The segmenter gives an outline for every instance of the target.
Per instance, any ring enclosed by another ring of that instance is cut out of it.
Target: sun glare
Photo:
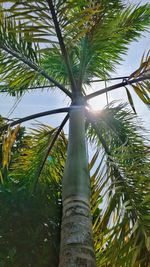
[[[107,103],[106,102],[106,96],[104,95],[100,96],[95,97],[88,101],[88,102],[90,106],[92,111],[95,112],[99,111],[105,107]]]
[[[89,107],[92,110],[90,111],[96,112],[102,110],[107,104],[107,98],[105,93],[103,94],[92,98],[88,101]],[[89,94],[93,93],[93,91],[96,91],[104,88],[105,86],[105,84],[103,83],[95,83],[97,84],[93,84],[92,87],[88,86],[86,88],[86,93]],[[110,97],[110,93],[108,97],[109,103],[112,100],[111,95]]]

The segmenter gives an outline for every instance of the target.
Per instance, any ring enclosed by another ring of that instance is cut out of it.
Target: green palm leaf
[[[1,6],[0,13],[0,20],[1,24],[0,29],[0,74],[1,90],[4,90],[13,95],[21,95],[25,89],[27,89],[32,86],[33,87],[46,85],[49,86],[54,82],[54,85],[59,87],[63,90],[69,95],[68,91],[61,85],[47,74],[40,66],[40,58],[41,56],[39,52],[40,50],[39,44],[32,39],[35,28],[33,26],[32,31],[26,31],[23,26],[21,22],[11,17],[7,17]]]
[[[19,162],[14,161],[13,166],[15,167],[13,167],[15,171],[11,173],[11,177],[15,176],[15,179],[21,177],[26,180],[27,180],[30,184],[32,180],[33,189],[34,188],[36,184],[37,187],[37,182],[44,171],[44,169],[48,167],[52,177],[56,179],[57,179],[57,175],[58,173],[60,178],[62,175],[64,161],[65,157],[64,150],[66,150],[66,140],[64,135],[62,132],[58,137],[58,138],[55,143],[51,148],[51,152],[50,150],[49,152],[49,148],[57,131],[57,127],[56,129],[54,129],[48,126],[44,126],[40,125],[39,129],[33,130],[33,131],[31,135],[31,142],[29,139],[29,145],[27,146],[29,150],[29,152],[26,147],[24,152],[23,150],[22,152],[23,156],[24,154],[27,156],[20,157]],[[17,170],[18,168],[17,173],[16,172],[16,168]]]
[[[47,151],[47,146],[57,130],[45,125],[39,125],[37,129],[30,134],[23,135],[20,140],[21,144],[18,148],[16,154],[16,143],[14,143],[15,152],[11,153],[12,155],[7,174],[7,179],[5,179],[3,184],[0,185],[0,200],[1,204],[0,218],[1,216],[0,224],[1,228],[0,233],[1,237],[0,250],[0,265],[14,266],[16,265],[24,267],[29,265],[36,266],[46,266],[49,261],[53,267],[57,266],[59,257],[60,230],[61,216],[61,182],[66,154],[66,148],[67,142],[63,133],[61,133],[50,153],[40,174],[40,178],[35,189],[35,183],[41,163]]]
[[[149,5],[126,7],[119,1],[115,2],[105,1],[96,1],[92,2],[86,1],[78,2],[80,1],[58,1],[55,5],[55,9],[58,21],[66,47],[70,62],[70,66],[75,80],[80,88],[83,83],[89,83],[89,80],[96,76],[104,78],[108,77],[111,71],[115,69],[115,65],[120,62],[122,54],[126,53],[128,45],[131,41],[136,40],[144,30],[147,30],[149,23]],[[22,39],[25,39],[29,44],[30,48],[36,49],[34,54],[42,54],[42,65],[44,69],[48,71],[49,75],[52,76],[62,83],[66,84],[70,83],[68,79],[65,58],[61,56],[60,46],[55,43],[55,39],[57,42],[57,35],[55,31],[53,22],[47,1],[30,1],[30,3],[24,3],[17,1],[10,8],[1,10],[2,14],[8,11],[6,22],[15,19],[16,24],[11,27],[12,34],[22,35]],[[43,85],[43,80],[39,80],[38,84]],[[60,67],[60,71],[58,72],[58,66]],[[35,72],[33,72],[33,79],[34,77]],[[18,10],[22,10],[22,12],[18,12]],[[39,48],[37,48],[37,44],[39,44]],[[13,38],[17,40],[16,36]],[[6,3],[8,1],[2,1]],[[8,44],[10,41],[8,38]]]
[[[121,61],[121,54],[126,53],[128,45],[131,41],[139,37],[141,32],[149,26],[149,5],[141,7],[124,8],[120,5],[119,9],[112,8],[108,13],[108,5],[101,8],[101,3],[93,5],[87,7],[87,12],[89,12],[89,17],[84,20],[83,14],[86,14],[86,4],[82,3],[80,8],[76,1],[73,4],[71,10],[71,3],[68,3],[68,9],[64,15],[66,20],[66,26],[62,27],[62,32],[66,30],[66,37],[64,34],[64,39],[66,42],[66,46],[69,54],[73,72],[76,80],[80,83],[88,83],[91,78],[96,77],[106,78],[111,71],[115,69],[115,65]],[[74,16],[67,25],[67,13],[70,18],[72,13]],[[50,54],[48,59],[46,56],[46,63],[53,61]],[[77,24],[76,16],[78,15],[79,23],[83,24],[80,28]],[[67,75],[63,64],[61,64],[64,74]],[[61,59],[59,55],[58,56],[59,60],[57,64],[60,64]],[[107,16],[105,21],[105,12],[107,12]],[[63,4],[61,7],[63,11],[66,7],[66,5],[63,10]],[[142,21],[141,25],[139,25],[139,21]],[[84,31],[78,33],[80,29]],[[75,36],[79,34],[79,39]],[[48,66],[50,70],[50,62]],[[77,10],[75,13],[76,7],[77,5]],[[92,26],[90,27],[90,22]],[[77,33],[73,31],[77,31]]]
[[[33,44],[25,38],[29,35],[22,32],[18,33],[14,31],[17,23],[14,19],[7,20],[5,17],[1,16],[0,39],[0,81],[4,84],[5,90],[6,88],[11,95],[18,94],[22,94],[23,90],[28,87],[32,85],[39,84],[41,77],[39,77],[38,73],[29,67],[25,62],[32,62],[31,64],[38,65],[38,60],[39,60],[37,52],[38,46]],[[20,23],[18,26],[21,29]],[[1,87],[3,91],[3,84]],[[16,53],[17,57],[14,56]],[[1,13],[3,15],[2,10]]]
[[[145,103],[149,108],[150,106],[150,85],[149,80],[145,80],[138,83],[134,84],[131,85],[131,86],[135,92],[144,104]],[[146,55],[144,53],[143,55],[140,64],[139,68],[132,73],[129,78],[129,82],[130,84],[130,79],[144,76],[150,78],[150,58],[149,53],[150,51],[148,51]]]
[[[96,178],[98,181],[98,189],[103,199],[103,201],[100,207],[102,211],[95,222],[95,234],[97,242],[96,244],[97,258],[98,266],[122,266],[146,266],[149,262],[149,247],[148,242],[150,234],[148,224],[149,226],[149,214],[150,210],[149,195],[149,188],[147,188],[149,173],[149,152],[148,148],[144,143],[144,139],[140,136],[138,128],[134,122],[133,123],[134,117],[129,111],[124,110],[123,106],[121,106],[114,108],[110,105],[109,109],[107,109],[101,114],[93,116],[89,116],[90,123],[88,133],[89,139],[97,145],[100,159],[105,154],[105,166],[103,161],[100,163],[99,170],[96,174]]]
[[[149,78],[149,60],[148,55],[142,59],[140,68],[126,81],[86,96],[86,85],[91,84],[91,79],[98,77],[106,80],[115,69],[116,65],[121,62],[123,54],[127,53],[127,47],[132,41],[137,40],[150,24],[150,4],[134,6],[116,0],[83,1],[69,0],[22,1],[1,1],[0,18],[0,90],[4,90],[13,95],[20,95],[30,88],[53,85],[62,90],[72,101],[69,111],[70,119],[69,150],[63,183],[63,215],[60,265],[64,266],[64,258],[70,267],[76,261],[83,261],[83,265],[94,264],[95,259],[93,251],[89,205],[90,188],[89,184],[85,140],[85,117],[87,101],[92,97],[123,86],[133,84],[133,88],[144,103],[149,104],[149,82],[143,81]],[[88,110],[86,119],[88,140],[92,143],[96,151],[90,163],[92,195],[91,200],[91,207],[93,219],[93,231],[95,239],[95,249],[98,266],[133,267],[147,266],[149,262],[149,226],[150,203],[148,187],[149,181],[149,152],[145,136],[141,137],[141,130],[135,122],[136,118],[124,105],[111,105],[95,115]],[[59,239],[61,216],[61,178],[63,174],[67,142],[62,129],[68,118],[68,114],[58,129],[43,125],[27,134],[22,133],[19,147],[15,150],[19,136],[20,130],[16,129],[7,131],[3,121],[3,133],[0,137],[1,167],[0,179],[2,183],[0,187],[1,209],[0,236],[2,240],[0,254],[2,266],[8,265],[31,266],[46,266],[49,261],[53,267],[57,265],[58,254],[55,243],[59,249]],[[81,236],[76,226],[82,216],[83,221],[78,228],[84,232],[84,222],[87,229]],[[129,89],[127,88],[128,99],[134,110],[134,104]],[[14,221],[23,225],[23,231],[18,231],[20,224],[15,228]],[[18,120],[23,121],[33,118],[37,114]],[[23,254],[26,246],[30,254],[28,259],[28,253]],[[73,217],[73,221],[68,225],[68,218]],[[69,236],[65,235],[69,227]],[[81,161],[79,153],[84,157]],[[49,256],[49,248],[53,254]],[[88,232],[89,238],[84,238]],[[57,238],[53,237],[55,231]],[[13,238],[16,233],[15,243]]]

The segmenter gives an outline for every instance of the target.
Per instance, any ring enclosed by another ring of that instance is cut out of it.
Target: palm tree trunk
[[[92,224],[91,220],[90,207],[90,180],[88,168],[88,164],[86,147],[85,136],[85,108],[82,106],[72,106],[70,113],[69,137],[68,152],[66,164],[64,173],[62,193],[63,197],[63,212],[61,236],[60,262],[59,267],[95,267],[95,257],[93,245]]]

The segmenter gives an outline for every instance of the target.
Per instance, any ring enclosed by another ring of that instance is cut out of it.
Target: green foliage
[[[133,89],[138,96],[142,101],[144,103],[149,107],[150,107],[150,84],[149,80],[145,80],[139,83],[133,84],[131,85]],[[145,56],[145,53],[144,53],[141,60],[139,68],[130,75],[129,80],[130,82],[130,79],[139,77],[144,76],[150,77],[150,49]],[[131,95],[129,101],[131,103],[131,107],[132,105]]]
[[[142,31],[147,28],[150,22],[149,17],[150,13],[149,4],[141,7],[126,7],[121,4],[116,5],[111,3],[111,1],[99,1],[99,3],[96,1],[91,3],[91,6],[84,1],[79,4],[76,0],[72,3],[69,1],[58,8],[58,14],[60,23],[68,51],[72,67],[72,69],[75,79],[80,83],[81,81],[88,84],[93,77],[98,77],[105,78],[115,69],[116,63],[121,62],[121,54],[127,53],[127,48],[130,42],[137,39]],[[58,51],[56,45],[53,51],[51,52],[47,50],[47,54],[43,60],[45,69],[50,71],[52,65],[53,67],[52,72],[53,76],[59,79],[57,69],[57,65],[61,66],[60,77],[64,83],[67,78],[67,72],[65,68],[65,64]],[[109,6],[110,3],[111,9]]]
[[[0,76],[1,90],[8,91],[10,95],[21,95],[25,89],[31,86],[41,85],[45,84],[44,81],[38,73],[39,57],[38,51],[39,47],[38,44],[32,41],[31,40],[32,33],[24,30],[22,25],[20,21],[16,21],[15,19],[11,17],[7,18],[7,16],[3,10],[0,6]],[[36,70],[33,68],[35,66]]]
[[[89,140],[97,146],[97,152],[96,165],[98,166],[94,174],[95,179],[99,182],[97,186],[103,200],[101,206],[101,211],[95,221],[94,228],[97,262],[98,266],[116,266],[120,267],[129,266],[148,266],[149,262],[149,240],[150,236],[149,225],[150,202],[149,193],[149,183],[148,181],[150,173],[149,164],[149,151],[146,138],[141,136],[141,130],[136,121],[136,117],[134,116],[122,105],[115,107],[111,104],[105,110],[89,117],[89,125],[88,132]]]
[[[61,0],[53,1],[56,15],[55,22],[52,17],[49,2],[45,0],[31,1],[1,1],[0,14],[0,91],[6,90],[10,94],[19,96],[31,87],[42,86],[51,86],[51,82],[64,92],[68,92],[63,86],[72,91],[69,96],[80,95],[79,103],[73,100],[74,105],[86,103],[84,97],[86,93],[84,85],[89,85],[91,80],[96,77],[106,80],[115,69],[116,65],[120,63],[130,43],[140,37],[150,24],[150,4],[133,6],[118,0],[78,0]],[[106,267],[147,267],[150,263],[149,259],[150,243],[149,218],[150,210],[149,185],[149,151],[146,138],[141,136],[142,131],[135,122],[136,118],[124,105],[115,106],[110,104],[103,111],[93,114],[89,110],[86,120],[88,139],[95,148],[95,153],[89,165],[91,173],[91,208],[93,219],[93,228],[97,266]],[[61,180],[63,173],[66,156],[67,141],[63,132],[58,133],[58,128],[41,125],[37,129],[27,133],[24,128],[5,129],[6,121],[1,118],[0,154],[0,267],[39,267],[58,266],[58,260],[61,217]],[[128,85],[135,78],[149,77],[149,54],[142,58],[140,66],[128,79]],[[149,105],[149,81],[141,81],[131,86],[143,102]],[[129,102],[135,112],[134,105],[129,87],[127,85],[127,93]],[[76,81],[76,89],[71,87],[72,80]]]
[[[93,227],[95,250],[97,261],[97,266],[135,267],[148,266],[149,260],[149,218],[150,204],[148,183],[149,175],[149,152],[145,138],[141,136],[141,129],[136,121],[136,116],[132,114],[124,105],[115,106],[112,103],[101,112],[93,114],[90,111],[87,117],[87,135],[91,143],[97,149],[89,165],[89,169],[91,173],[91,208],[93,219]],[[48,266],[50,261],[52,266],[58,266],[58,261],[61,215],[61,180],[63,173],[65,158],[67,141],[63,134],[60,134],[58,139],[49,154],[43,167],[43,163],[49,145],[56,131],[56,129],[43,125],[39,125],[37,129],[28,134],[15,136],[18,141],[13,144],[10,163],[7,174],[7,178],[0,187],[0,234],[1,238],[0,247],[0,262],[2,266],[14,267],[33,266]],[[17,150],[13,149],[18,146]]]
[[[47,159],[43,169],[37,177],[37,173],[41,165],[41,162],[47,150],[47,146],[52,138],[55,130],[47,126],[39,126],[38,129],[33,131],[32,134],[21,137],[21,142],[18,146],[18,141],[14,143],[14,147],[18,147],[16,156],[16,149],[14,153],[12,147],[12,153],[11,160],[7,174],[7,178],[0,186],[0,266],[14,267],[17,265],[18,267],[29,266],[49,266],[49,262],[55,267],[58,265],[60,237],[61,209],[61,183],[62,173],[64,166],[66,146],[66,140],[62,132],[60,136]]]
[[[26,266],[48,266],[50,261],[52,266],[57,266],[58,260],[61,214],[61,205],[58,196],[58,192],[60,195],[60,188],[56,180],[51,183],[45,179],[44,182],[40,182],[37,192],[31,196],[29,193],[29,188],[23,183],[17,185],[12,181],[5,186],[1,186],[0,201],[1,202],[0,207],[0,234],[1,238],[0,247],[0,266],[6,266],[15,267],[16,265],[21,267]],[[46,175],[49,175],[48,171]]]
[[[57,130],[57,128],[55,129],[47,126],[43,126],[41,125],[38,129],[34,130],[33,129],[32,138],[29,144],[28,141],[26,145],[26,150],[20,152],[26,155],[26,154],[29,156],[24,157],[20,157],[19,162],[17,158],[14,162],[14,167],[15,173],[11,172],[11,178],[13,175],[16,179],[21,177],[29,182],[33,181],[32,182],[32,185],[36,186],[39,180],[47,165],[48,164],[51,175],[57,179],[57,175],[58,173],[58,177],[62,177],[62,174],[64,162],[65,157],[64,150],[66,150],[66,140],[64,136],[64,134],[60,134],[55,144],[50,152],[52,157],[48,159],[44,159],[46,155],[48,158],[47,152],[55,134]],[[43,163],[44,161],[45,165],[43,167]],[[59,154],[58,152],[59,149]],[[16,172],[17,169],[17,174]]]
[[[150,7],[148,3],[142,6],[136,6],[124,4],[120,1],[83,1],[59,1],[55,2],[55,9],[59,25],[66,47],[70,62],[71,69],[79,89],[82,89],[82,83],[88,84],[91,79],[95,77],[107,78],[115,69],[116,64],[121,62],[122,54],[127,52],[128,45],[134,40],[136,40],[140,37],[144,30],[147,30],[150,23]],[[2,78],[6,89],[13,94],[17,91],[20,95],[27,87],[48,84],[47,80],[38,75],[38,71],[33,70],[32,65],[36,66],[41,74],[40,70],[44,69],[51,76],[58,81],[66,85],[70,86],[70,81],[68,77],[68,72],[65,59],[61,54],[61,50],[57,40],[57,36],[47,1],[38,0],[29,2],[13,1],[9,8],[3,8],[8,1],[2,1],[3,4],[0,12],[1,16],[1,28],[0,32],[1,40],[1,46],[0,66]]]

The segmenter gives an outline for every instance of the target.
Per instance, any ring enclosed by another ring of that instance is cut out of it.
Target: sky
[[[14,105],[16,101],[16,98],[7,95],[3,93],[0,94],[0,112],[1,116],[12,118],[19,118],[36,113],[57,108],[64,107],[69,104],[69,99],[63,95],[64,94],[56,90],[52,92],[45,90],[43,92],[36,90],[26,94],[20,99],[18,104],[14,111],[10,114],[11,109]],[[113,77],[130,75],[139,65],[139,63],[144,51],[148,51],[150,48],[150,36],[147,32],[147,34],[137,42],[134,42],[130,45],[128,53],[124,58],[122,65],[118,66],[117,71],[113,76]],[[137,110],[138,114],[142,119],[146,128],[150,129],[150,121],[147,107],[143,104],[133,92],[135,106]],[[114,100],[118,100],[120,102],[126,102],[127,100],[126,94],[124,88],[121,88],[109,93],[108,97],[110,102]],[[48,116],[38,119],[38,121],[44,123],[49,124],[53,126],[58,126],[61,122],[64,115],[62,114],[60,115],[54,115]],[[105,95],[95,98],[91,101],[91,105],[97,109],[102,109],[106,104],[106,96]],[[105,85],[101,83],[94,83],[93,86],[93,90],[98,90],[105,87]],[[31,121],[23,125],[32,127],[34,123],[38,123]],[[139,1],[133,0],[127,2],[134,3],[139,3]],[[147,3],[149,1],[142,0],[141,4]],[[107,84],[109,87],[110,83]]]

